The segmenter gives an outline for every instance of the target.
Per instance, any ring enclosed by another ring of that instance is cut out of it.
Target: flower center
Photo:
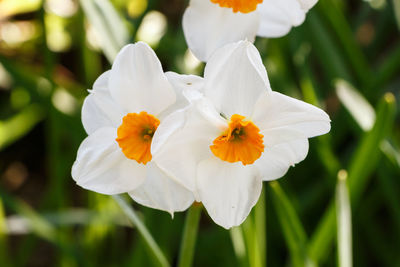
[[[221,7],[232,8],[234,12],[249,13],[255,10],[256,10],[258,4],[262,3],[264,1],[262,0],[211,0],[212,3],[219,4],[220,6]],[[276,0],[279,1],[281,0]]]
[[[263,138],[258,127],[250,121],[244,121],[245,117],[237,114],[231,116],[231,119],[229,123],[229,128],[222,134],[214,140],[210,148],[213,154],[224,161],[231,162],[231,163],[241,161],[245,165],[254,163],[261,155],[264,150]]]
[[[135,160],[139,163],[145,164],[152,159],[151,150],[150,152],[152,138],[160,122],[157,118],[143,111],[138,114],[136,113],[130,113],[125,116],[122,123],[119,127],[117,131],[117,136],[116,140],[126,157],[130,159]]]

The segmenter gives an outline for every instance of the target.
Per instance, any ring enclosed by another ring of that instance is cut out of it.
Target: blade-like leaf
[[[341,170],[338,175],[338,181],[336,189],[336,209],[337,225],[338,253],[339,267],[352,267],[352,231],[351,208],[349,198],[349,194],[347,186],[347,171]]]
[[[380,143],[388,136],[393,125],[396,108],[395,97],[388,92],[381,101],[378,107],[376,122],[372,130],[365,134],[353,155],[348,171],[349,175],[348,180],[351,202],[354,208],[356,207],[373,171],[374,171],[381,155],[380,150]],[[334,240],[336,221],[334,200],[328,207],[316,230],[311,238],[309,246],[310,257],[318,262],[325,260]]]
[[[100,45],[109,62],[113,62],[114,59],[118,52],[129,40],[129,33],[121,18],[112,5],[108,0],[81,0],[80,2],[84,12],[90,23],[91,23],[99,37],[100,41]]]
[[[275,207],[280,222],[282,226],[284,235],[291,254],[292,260],[294,266],[315,266],[315,265],[307,254],[307,237],[304,229],[296,213],[295,209],[286,195],[280,186],[278,182],[274,181],[269,183],[273,193],[273,203]]]

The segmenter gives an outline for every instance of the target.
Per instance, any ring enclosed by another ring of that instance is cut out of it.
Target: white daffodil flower
[[[171,213],[184,210],[190,206],[194,200],[193,194],[189,191],[169,178],[152,160],[152,155],[150,149],[153,136],[165,116],[179,108],[184,108],[188,103],[182,95],[183,83],[187,89],[189,82],[193,89],[202,79],[196,76],[184,76],[173,73],[164,74],[161,64],[153,50],[146,43],[138,42],[124,47],[117,56],[111,70],[104,73],[97,79],[89,96],[85,99],[82,111],[82,121],[88,136],[79,147],[77,158],[72,168],[72,176],[76,183],[84,188],[104,194],[112,195],[128,192],[131,197],[140,204],[153,208],[167,211]]]
[[[194,192],[197,201],[201,201],[214,221],[225,228],[239,225],[243,222],[258,199],[262,188],[262,181],[270,181],[281,177],[288,171],[289,167],[305,159],[308,152],[308,138],[327,133],[330,129],[330,118],[322,109],[271,90],[266,70],[262,63],[259,53],[252,43],[245,40],[222,47],[213,54],[206,66],[203,84],[203,97],[191,97],[193,104],[187,108],[173,113],[167,117],[154,135],[152,150],[155,156],[154,161],[179,184]]]
[[[189,47],[195,56],[202,61],[207,61],[208,59],[215,50],[229,43],[247,39],[253,43],[256,36],[267,37],[280,37],[286,35],[293,26],[298,26],[304,22],[306,13],[315,5],[318,0],[191,0],[189,5],[184,14],[183,19],[183,29]]]

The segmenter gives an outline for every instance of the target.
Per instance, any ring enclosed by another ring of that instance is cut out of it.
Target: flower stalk
[[[196,238],[197,240],[198,227],[201,215],[202,205],[196,203],[191,206],[186,216],[184,230],[182,238],[180,252],[179,256],[178,267],[188,267],[192,266],[193,259],[195,248]]]
[[[171,267],[168,261],[161,250],[148,230],[144,224],[139,218],[134,210],[124,199],[121,195],[114,195],[112,196],[126,216],[127,216],[131,223],[135,226],[155,257],[159,263],[163,267]]]

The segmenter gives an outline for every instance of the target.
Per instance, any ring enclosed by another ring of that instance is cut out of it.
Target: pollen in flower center
[[[228,129],[214,140],[210,148],[213,154],[222,160],[233,163],[241,161],[243,165],[252,164],[259,158],[264,150],[263,138],[258,127],[250,121],[244,121],[245,117],[237,114],[231,116]]]
[[[117,131],[117,136],[116,140],[125,156],[130,159],[135,160],[139,163],[145,164],[151,160],[152,156],[150,151],[152,138],[160,122],[157,118],[151,115],[143,111],[139,113],[130,113],[125,116],[122,123],[119,127]]]
[[[255,10],[256,10],[258,4],[262,3],[264,1],[262,0],[211,0],[212,3],[218,4],[222,7],[231,8],[233,9],[233,12],[249,13]]]

